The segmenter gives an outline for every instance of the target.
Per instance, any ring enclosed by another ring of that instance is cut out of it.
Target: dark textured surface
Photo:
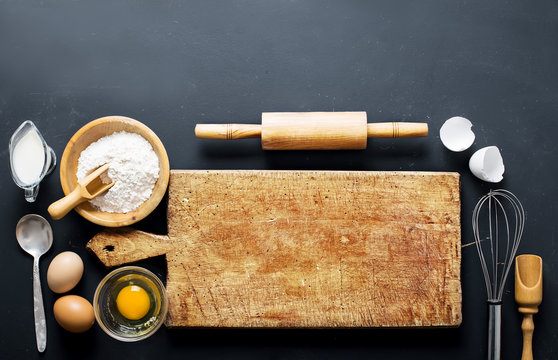
[[[535,316],[535,358],[557,358],[557,310],[552,305],[558,292],[557,270],[556,173],[555,134],[558,129],[558,4],[554,1],[513,1],[304,1],[222,1],[0,1],[0,117],[2,124],[0,162],[2,173],[0,272],[2,279],[0,357],[8,359],[69,359],[80,358],[129,359],[168,358],[301,358],[476,359],[486,357],[486,294],[474,245],[462,249],[463,325],[455,330],[170,330],[163,328],[154,337],[137,344],[120,343],[106,336],[98,327],[83,335],[67,334],[55,324],[51,309],[56,297],[43,285],[48,326],[48,346],[42,358],[36,352],[32,315],[31,258],[18,248],[13,232],[20,216],[33,212],[46,216],[46,206],[62,195],[57,173],[44,180],[37,203],[28,204],[10,178],[7,146],[10,135],[23,120],[33,119],[59,157],[72,134],[88,121],[114,113],[138,119],[153,129],[165,144],[173,169],[287,169],[424,170],[459,171],[462,175],[463,244],[473,242],[469,216],[478,197],[494,186],[475,179],[466,166],[472,151],[488,145],[500,146],[506,166],[505,180],[498,185],[516,193],[527,209],[527,223],[520,253],[538,253],[544,259],[544,298],[540,313]],[[258,122],[261,111],[306,111],[365,110],[372,121],[428,121],[432,132],[426,139],[372,140],[366,151],[322,152],[261,152],[258,140],[224,143],[193,138],[195,122]],[[74,250],[84,257],[85,277],[73,292],[91,300],[97,283],[107,272],[83,246],[100,229],[72,212],[59,222],[51,221],[56,241],[41,265],[44,282],[49,261],[60,251]],[[459,114],[472,120],[477,137],[472,148],[460,154],[448,152],[439,141],[438,130],[444,120]],[[513,299],[513,283],[509,280],[504,297],[503,330],[503,359],[519,358],[521,342],[520,321]],[[150,232],[165,233],[164,206],[136,226]],[[142,264],[164,276],[164,261],[158,259]]]

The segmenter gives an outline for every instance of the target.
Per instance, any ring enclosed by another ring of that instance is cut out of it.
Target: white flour
[[[159,160],[150,143],[138,134],[122,131],[106,136],[91,144],[81,153],[78,162],[77,177],[78,181],[100,166],[108,162],[111,163],[107,172],[110,179],[102,178],[103,182],[111,183],[111,179],[115,184],[105,193],[90,201],[99,210],[112,213],[126,213],[134,210],[147,200],[150,196],[159,176]]]

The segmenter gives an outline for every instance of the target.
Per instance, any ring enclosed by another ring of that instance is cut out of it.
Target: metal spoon
[[[34,310],[35,328],[38,352],[43,352],[46,347],[46,322],[40,281],[39,270],[39,258],[50,249],[53,241],[53,234],[50,224],[41,216],[34,214],[29,214],[22,217],[16,225],[16,237],[21,248],[34,257],[33,267],[33,284]]]

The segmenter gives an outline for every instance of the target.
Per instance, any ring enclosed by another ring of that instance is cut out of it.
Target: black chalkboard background
[[[125,115],[143,122],[157,133],[166,146],[173,169],[294,169],[459,171],[462,175],[462,244],[473,242],[470,217],[476,200],[490,189],[503,187],[516,193],[528,211],[525,232],[519,252],[540,254],[544,261],[544,301],[535,320],[534,354],[539,360],[558,357],[558,335],[556,301],[558,294],[557,267],[556,174],[555,139],[558,127],[558,2],[550,0],[532,1],[239,1],[10,1],[0,0],[0,141],[5,147],[0,154],[1,184],[0,299],[0,359],[203,359],[207,358],[336,359],[370,358],[385,359],[482,359],[486,351],[486,293],[474,245],[462,249],[463,325],[456,329],[388,330],[214,330],[210,329],[162,330],[142,343],[126,344],[107,337],[97,325],[85,335],[66,334],[55,322],[51,310],[56,297],[45,284],[47,264],[60,251],[71,250],[81,254],[86,266],[84,278],[73,292],[92,300],[94,288],[107,271],[83,246],[100,229],[73,212],[60,221],[51,221],[56,241],[41,263],[48,328],[47,352],[40,357],[36,350],[32,310],[31,258],[18,248],[14,234],[15,224],[24,213],[46,214],[47,205],[62,195],[58,171],[43,181],[37,202],[29,205],[9,177],[8,139],[17,126],[27,118],[35,122],[60,159],[68,139],[86,122],[105,115]],[[428,121],[431,136],[420,139],[370,139],[367,151],[262,152],[256,139],[228,143],[194,139],[194,123],[258,122],[261,111],[328,111],[367,110],[370,121]],[[490,144],[501,148],[506,167],[505,180],[496,185],[481,182],[471,175],[466,164],[474,151]],[[477,137],[472,149],[453,154],[442,146],[437,132],[446,118],[459,115],[472,120]],[[513,299],[513,281],[508,281],[504,297],[502,358],[518,359],[521,351],[520,317]],[[165,205],[135,227],[156,233],[165,233]],[[140,263],[165,277],[164,259],[159,258]]]

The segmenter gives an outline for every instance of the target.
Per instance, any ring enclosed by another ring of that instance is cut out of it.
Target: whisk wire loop
[[[522,204],[514,194],[507,190],[500,189],[491,191],[480,199],[474,208],[472,221],[474,238],[482,269],[489,300],[501,301],[505,284],[521,239],[524,227],[525,213]],[[488,207],[488,237],[483,240],[480,230],[479,220],[481,212],[484,207]],[[485,240],[489,240],[488,250],[483,249],[483,244]],[[505,237],[505,252],[504,244],[500,244],[501,237]],[[490,256],[487,262],[486,256]]]
[[[488,332],[488,360],[500,360],[501,328],[501,311],[503,290],[523,233],[525,217],[525,213],[521,203],[514,194],[506,190],[501,189],[491,191],[479,200],[474,209],[472,219],[473,233],[487,291],[489,311]],[[488,208],[488,237],[483,239],[480,230],[481,225],[479,221],[480,215],[484,208]],[[505,252],[499,241],[501,237],[506,237]],[[491,256],[489,262],[485,259],[487,255]],[[483,245],[489,249],[483,249]]]

